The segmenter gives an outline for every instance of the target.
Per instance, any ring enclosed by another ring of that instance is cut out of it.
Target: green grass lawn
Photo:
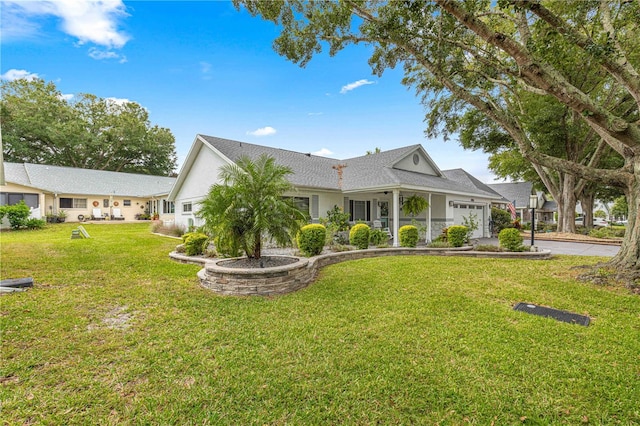
[[[346,262],[323,269],[317,282],[299,293],[273,298],[221,297],[200,287],[196,278],[197,266],[174,263],[167,256],[178,241],[150,234],[148,224],[86,225],[90,240],[70,240],[71,223],[32,232],[0,233],[2,278],[34,277],[36,286],[25,292],[1,296],[2,357],[0,366],[1,420],[3,424],[457,424],[640,424],[640,298],[620,289],[604,288],[575,281],[570,266],[592,264],[601,259],[563,256],[547,261],[534,261],[437,257],[391,257]],[[511,310],[520,300],[590,315],[592,324],[586,328]]]

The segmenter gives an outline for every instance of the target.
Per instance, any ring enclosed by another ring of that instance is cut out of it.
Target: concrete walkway
[[[587,243],[535,240],[535,245],[541,249],[545,249],[550,250],[552,254],[580,255],[581,256],[597,256],[612,257],[619,252],[620,246],[614,245],[603,245]],[[482,238],[477,240],[479,244],[487,244],[498,245],[498,238]],[[530,245],[530,241],[525,240],[524,245],[528,247]]]

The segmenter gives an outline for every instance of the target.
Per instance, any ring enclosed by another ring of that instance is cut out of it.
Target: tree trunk
[[[575,233],[575,220],[576,198],[575,193],[576,177],[570,174],[564,173],[561,190],[562,191],[561,200],[557,200],[559,217],[558,232]]]
[[[627,282],[633,285],[640,286],[640,180],[640,157],[636,156],[634,160],[634,180],[625,191],[628,202],[629,216],[625,234],[620,251],[607,263],[618,271],[620,275],[627,275],[620,278],[626,279]]]
[[[589,193],[583,192],[580,197],[581,204],[584,218],[584,223],[587,228],[593,228],[593,219],[594,193]]]

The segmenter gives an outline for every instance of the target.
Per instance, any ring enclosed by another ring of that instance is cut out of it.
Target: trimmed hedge
[[[400,247],[416,247],[418,241],[419,235],[417,227],[413,225],[405,225],[400,228],[398,232],[399,232]]]
[[[183,237],[185,249],[185,254],[188,256],[193,256],[200,255],[204,254],[206,248],[208,244],[209,238],[206,234],[194,232],[186,234]]]
[[[306,256],[315,256],[321,253],[325,243],[326,237],[326,227],[320,224],[309,224],[302,227],[298,233],[296,238],[298,246],[302,253]]]
[[[468,228],[463,225],[454,225],[447,228],[447,240],[452,247],[462,247],[467,240],[467,236]]]
[[[352,227],[349,234],[349,238],[350,244],[354,246],[358,249],[368,249],[369,243],[370,229],[368,225],[360,223],[362,224],[357,224]]]
[[[520,252],[525,251],[525,247],[523,245],[523,238],[518,229],[512,228],[505,228],[500,232],[498,236],[500,247],[507,251],[512,252]]]

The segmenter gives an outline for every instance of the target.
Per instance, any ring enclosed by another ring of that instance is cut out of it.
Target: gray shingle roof
[[[24,163],[10,163],[4,162],[4,166],[6,182],[36,188],[48,193],[128,196],[147,197],[168,194],[176,179],[172,177],[156,176],[76,168]]]
[[[488,186],[501,195],[510,202],[515,201],[515,208],[528,208],[529,204],[529,198],[532,193],[532,188],[533,186],[531,182],[518,182],[514,183],[505,183],[489,184]]]
[[[416,186],[435,191],[463,193],[495,198],[500,197],[494,191],[460,169],[467,179],[463,182],[444,176],[440,177],[398,169],[391,167],[396,163],[418,149],[422,149],[420,145],[412,145],[378,153],[341,160],[292,151],[258,145],[203,135],[197,135],[234,162],[243,154],[254,160],[263,153],[274,157],[277,163],[291,168],[293,172],[289,179],[295,186],[350,191],[365,190],[371,188],[377,188],[405,186]],[[338,172],[335,167],[339,165],[344,165],[342,185],[339,185]]]

